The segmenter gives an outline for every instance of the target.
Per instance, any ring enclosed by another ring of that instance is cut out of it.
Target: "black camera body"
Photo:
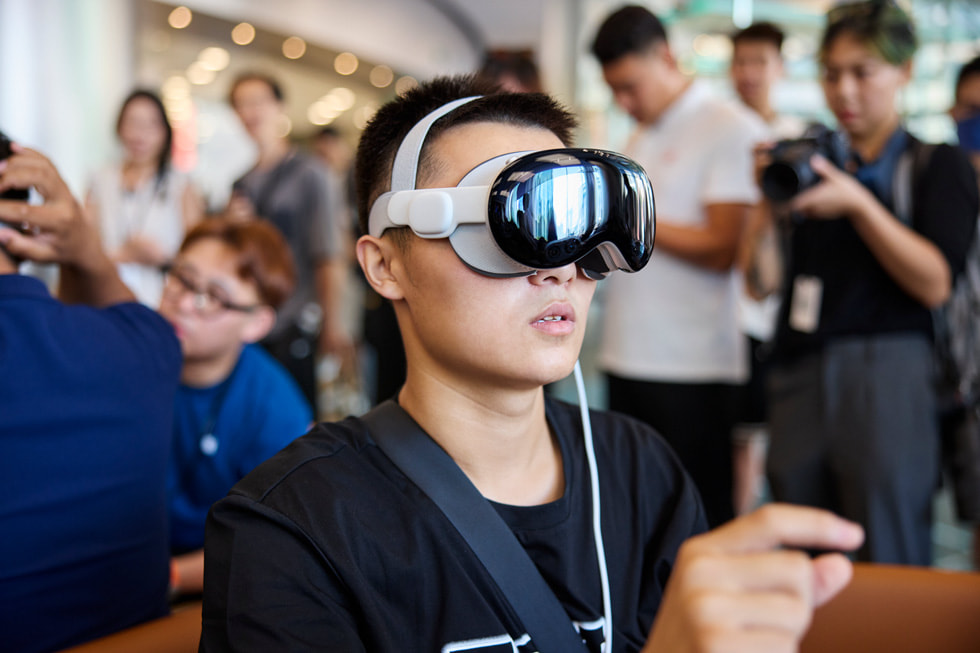
[[[10,189],[0,193],[0,199],[7,200],[27,201],[29,194],[29,189]],[[0,161],[4,160],[12,155],[11,141],[0,131]]]
[[[762,172],[761,187],[764,194],[773,201],[782,202],[793,198],[800,192],[817,184],[821,180],[810,164],[811,157],[815,154],[820,154],[838,167],[843,168],[848,158],[849,146],[844,136],[818,124],[809,127],[801,138],[776,142],[770,153],[772,161]]]

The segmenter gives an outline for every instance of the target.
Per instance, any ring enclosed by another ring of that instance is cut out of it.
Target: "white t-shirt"
[[[681,383],[743,382],[747,376],[746,347],[737,322],[738,274],[734,271],[714,272],[675,257],[655,247],[649,264],[637,274],[616,273],[605,282],[604,328],[599,361],[602,368],[619,376],[641,380]],[[767,129],[759,117],[733,101],[714,98],[705,84],[695,81],[667,110],[656,124],[638,129],[626,153],[644,167],[653,185],[658,221],[695,226],[705,224],[707,205],[719,203],[753,204],[758,201],[752,150],[755,144],[766,139]]]
[[[742,331],[757,340],[765,342],[771,340],[774,334],[780,303],[778,293],[774,293],[761,300],[756,300],[747,294],[744,283],[740,283],[739,309]],[[801,137],[807,125],[801,118],[789,115],[777,114],[774,120],[767,123],[769,132],[768,139],[773,141]]]

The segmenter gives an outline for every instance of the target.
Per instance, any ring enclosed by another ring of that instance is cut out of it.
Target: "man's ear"
[[[670,47],[666,41],[661,41],[650,46],[648,52],[651,60],[661,63],[669,68],[678,69],[678,64]]]
[[[389,300],[400,300],[404,296],[399,278],[393,271],[393,266],[399,265],[405,253],[389,239],[380,238],[368,235],[360,236],[356,244],[356,256],[367,281],[375,292]]]
[[[249,315],[242,332],[242,340],[249,344],[257,342],[265,338],[274,326],[276,322],[276,312],[269,306],[262,305],[256,309]]]

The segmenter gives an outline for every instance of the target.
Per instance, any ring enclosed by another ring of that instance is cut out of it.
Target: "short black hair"
[[[667,42],[667,32],[660,19],[646,8],[638,5],[627,5],[609,15],[600,26],[592,43],[591,50],[603,66],[629,54],[641,54],[656,45]]]
[[[454,100],[474,96],[481,96],[441,117],[430,128],[420,156],[418,176],[424,175],[434,162],[427,161],[428,149],[440,134],[456,126],[479,122],[490,122],[545,129],[554,133],[563,144],[570,145],[577,122],[573,114],[548,95],[541,93],[505,93],[495,84],[475,75],[462,75],[451,77],[440,77],[423,83],[381,107],[366,127],[361,136],[356,156],[355,171],[359,226],[363,233],[368,233],[368,219],[371,207],[379,196],[390,189],[392,166],[399,146],[413,126],[434,110]]]
[[[821,42],[819,52],[822,60],[826,56],[834,42],[843,34],[849,34],[874,51],[891,65],[903,65],[912,59],[918,44],[915,26],[910,16],[893,0],[858,0],[860,1],[836,5],[827,11],[827,23]]]
[[[957,75],[955,87],[956,94],[959,94],[962,85],[970,78],[976,75],[980,75],[980,56],[977,56],[962,66]]]
[[[262,73],[253,71],[249,71],[241,74],[235,78],[228,93],[228,101],[230,105],[234,106],[234,96],[235,92],[240,85],[246,82],[253,81],[258,81],[266,84],[277,101],[283,102],[285,97],[280,84],[273,76]]]
[[[730,37],[733,45],[737,45],[742,42],[760,42],[772,44],[780,52],[785,36],[784,31],[779,27],[771,22],[764,21],[755,23],[733,33]]]

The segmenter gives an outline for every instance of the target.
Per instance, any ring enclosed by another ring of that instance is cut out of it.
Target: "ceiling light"
[[[353,53],[345,52],[337,55],[334,62],[335,71],[339,74],[344,75],[348,75],[352,74],[357,70],[359,63],[358,58]]]
[[[184,6],[178,6],[170,12],[168,19],[168,23],[175,29],[182,29],[188,27],[192,20],[192,14],[191,10]]]
[[[293,60],[301,58],[305,54],[307,47],[306,43],[302,38],[294,36],[286,38],[282,45],[282,52],[285,57]]]
[[[384,88],[390,85],[394,79],[394,75],[391,68],[385,65],[378,65],[371,69],[369,78],[372,85],[378,88]]]
[[[232,30],[231,34],[233,42],[242,46],[250,44],[254,40],[256,33],[255,28],[250,24],[246,22],[242,22],[235,26]]]

